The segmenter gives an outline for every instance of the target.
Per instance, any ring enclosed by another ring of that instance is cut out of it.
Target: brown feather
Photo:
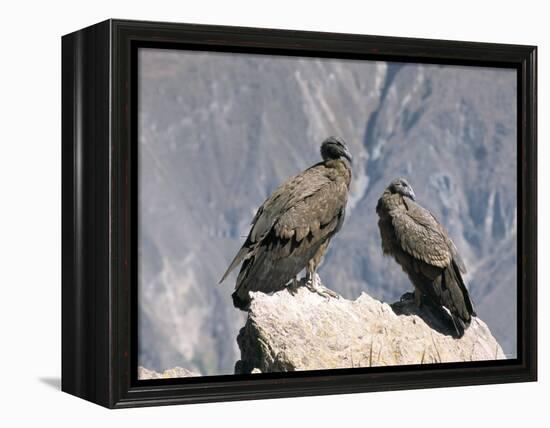
[[[472,302],[461,275],[466,270],[454,244],[443,227],[432,214],[408,197],[391,191],[389,186],[379,200],[376,209],[379,219],[378,223],[381,236],[383,254],[392,256],[409,277],[417,292],[425,296],[436,305],[447,308],[450,312],[459,337],[463,334],[475,313]]]

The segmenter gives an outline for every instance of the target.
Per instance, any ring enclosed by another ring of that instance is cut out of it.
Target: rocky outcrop
[[[198,373],[181,367],[176,367],[168,369],[161,373],[142,367],[138,367],[138,379],[141,380],[154,379],[177,378],[189,377],[202,376]]]
[[[343,299],[325,298],[301,286],[293,296],[286,289],[270,296],[260,292],[251,294],[253,298],[247,321],[237,337],[242,359],[236,363],[235,373],[286,371],[438,363],[502,359],[506,358],[501,347],[482,320],[475,318],[462,338],[454,338],[431,309],[425,307],[418,310],[412,301],[398,302],[392,305],[378,301],[363,293],[354,301]]]

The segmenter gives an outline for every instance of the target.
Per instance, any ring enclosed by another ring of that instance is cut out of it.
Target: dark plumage
[[[420,306],[424,299],[441,310],[441,314],[449,320],[458,337],[462,336],[475,313],[471,299],[462,277],[466,270],[454,244],[445,230],[431,213],[416,203],[413,189],[405,179],[399,178],[392,181],[380,197],[376,208],[379,218],[378,224],[382,240],[382,249],[384,254],[393,256],[414,285],[416,303]]]
[[[249,291],[273,292],[283,289],[291,279],[296,286],[296,277],[302,269],[307,268],[308,288],[323,295],[335,295],[328,290],[322,289],[317,280],[316,270],[320,263],[332,236],[340,230],[344,220],[346,204],[351,177],[351,156],[344,142],[336,137],[329,137],[321,144],[321,154],[323,161],[289,179],[275,190],[272,194],[259,208],[251,223],[251,229],[246,240],[220,281],[221,283],[235,267],[242,263],[233,295],[234,306],[245,310],[249,303]]]

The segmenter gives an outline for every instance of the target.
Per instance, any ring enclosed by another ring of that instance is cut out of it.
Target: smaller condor
[[[430,212],[415,202],[415,194],[409,183],[402,177],[391,182],[378,201],[376,211],[379,217],[378,224],[381,236],[383,254],[392,256],[408,276],[415,288],[414,297],[417,305],[420,306],[424,300],[439,308],[443,317],[448,320],[451,328],[456,332],[455,336],[462,337],[475,313],[471,299],[461,274],[466,272],[464,264],[454,244],[444,229]]]

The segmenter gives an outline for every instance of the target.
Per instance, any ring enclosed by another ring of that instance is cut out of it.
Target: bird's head
[[[346,143],[340,138],[332,136],[324,140],[322,144],[320,149],[322,158],[326,161],[335,159],[339,159],[343,158],[348,160],[352,164],[352,156],[347,147]]]
[[[408,197],[414,201],[416,197],[413,189],[406,179],[402,178],[395,178],[390,184],[387,189],[393,194],[400,194],[404,196]]]

